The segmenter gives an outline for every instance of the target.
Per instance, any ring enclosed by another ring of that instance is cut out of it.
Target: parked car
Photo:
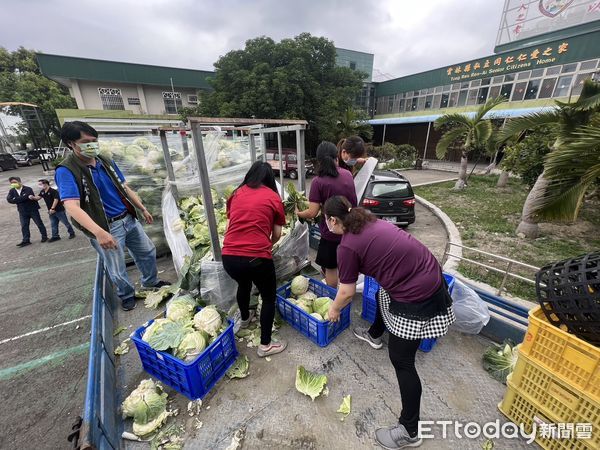
[[[292,179],[298,179],[297,150],[292,148],[282,148],[283,166],[283,175]],[[266,161],[270,164],[274,171],[278,174],[281,166],[279,159],[279,153],[277,148],[270,148],[266,150]],[[305,160],[305,164],[306,176],[313,175],[314,173],[314,166],[313,162],[309,160]]]
[[[37,164],[41,163],[40,152],[36,150],[32,150],[28,151],[24,151],[16,152],[13,155],[17,162],[21,166],[32,166],[33,164]]]
[[[18,163],[17,161],[12,155],[8,154],[0,154],[0,172],[5,170],[16,169],[18,168]]]
[[[360,205],[371,211],[379,219],[385,220],[400,226],[405,227],[415,222],[415,200],[413,191],[410,182],[403,176],[391,171],[378,171],[373,174],[360,202]]]

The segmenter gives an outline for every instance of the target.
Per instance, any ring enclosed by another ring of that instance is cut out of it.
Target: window
[[[419,97],[418,102],[417,109],[419,110],[423,110],[425,107],[425,97]]]
[[[477,80],[473,80],[471,83],[471,87],[479,87],[481,84],[481,80],[479,79]]]
[[[418,97],[414,97],[412,98],[411,107],[411,111],[415,111],[417,107],[417,105]]]
[[[462,82],[460,88],[463,89],[468,89],[469,87],[469,82]]]
[[[488,87],[483,87],[479,89],[477,100],[477,104],[483,104],[486,102],[489,89]]]
[[[413,98],[408,98],[407,100],[406,98],[405,111],[411,111],[412,99]]]
[[[357,62],[351,61],[349,63],[349,68],[352,70],[356,70],[356,63]]]
[[[427,90],[427,94],[433,94],[435,90],[435,88],[428,88]]]
[[[287,162],[293,162],[293,163],[297,162],[297,154],[289,153],[291,154],[287,154]]]
[[[556,66],[546,69],[546,75],[558,75],[561,71],[561,66]]]
[[[403,197],[411,195],[409,188],[407,183],[403,182],[377,182],[372,184],[372,190],[371,195],[375,197],[381,197],[394,198]]]
[[[441,101],[440,108],[446,108],[448,105],[449,96],[447,93],[443,93],[441,97]]]
[[[512,101],[519,101],[523,100],[527,86],[528,82],[521,82],[515,84],[515,88],[512,95]]]
[[[541,80],[537,79],[533,80],[530,80],[527,87],[524,98],[525,100],[529,100],[536,99],[537,95],[541,82]]]
[[[393,105],[394,97],[392,96],[388,96],[388,112],[392,112],[393,110]]]
[[[493,84],[499,84],[503,82],[503,76],[497,76],[493,78],[492,81]]]
[[[104,110],[125,110],[123,100],[120,89],[110,88],[98,88],[99,95],[101,100],[102,104]]]
[[[581,63],[580,68],[581,71],[586,70],[590,70],[595,69],[597,64],[597,60],[589,60],[591,61],[586,61]]]
[[[442,92],[442,86],[437,86],[436,88],[435,86],[435,91],[433,92],[437,94]]]
[[[530,77],[531,71],[525,71],[517,74],[517,80],[526,80]]]
[[[515,75],[513,74],[507,74],[506,76],[505,74],[504,82],[514,81],[515,79]]]
[[[564,97],[568,95],[569,95],[569,91],[571,83],[573,77],[569,75],[570,76],[563,76],[559,78],[555,89],[553,97]]]
[[[178,110],[182,108],[181,93],[168,91],[169,92],[163,92],[162,94],[165,107],[165,112],[168,114],[177,114]]]
[[[472,89],[468,91],[467,101],[466,105],[467,104],[468,106],[475,105],[477,101],[478,89]]]
[[[198,96],[196,95],[189,95],[187,96],[188,104],[198,104]]]
[[[398,102],[398,112],[400,112],[404,110],[404,105],[405,101],[404,99],[400,99]]]
[[[577,68],[577,63],[571,63],[573,64],[569,64],[563,65],[561,73],[567,73],[574,72]]]
[[[531,78],[537,78],[542,77],[544,73],[544,69],[533,69],[531,73]]]
[[[420,95],[426,95],[427,93],[427,89],[421,89],[420,91]]]
[[[127,99],[128,104],[131,105],[140,105],[140,99],[135,97],[131,97]]]
[[[489,94],[489,98],[495,98],[499,96],[500,94],[501,86],[492,86],[490,89]]]
[[[434,96],[434,98],[432,106],[433,109],[436,109],[440,107],[441,95],[442,94],[438,94]]]
[[[557,78],[548,78],[543,81],[538,98],[542,99],[543,98],[550,98],[552,95],[556,82]]]
[[[419,91],[417,90],[413,92],[413,96],[415,96],[415,97],[419,95]]]
[[[490,78],[486,78],[481,80],[481,84],[482,86],[486,86],[490,84],[491,80]]]
[[[430,109],[432,105],[433,96],[431,95],[427,95],[425,99],[425,109]]]
[[[458,90],[460,89],[461,83],[454,83],[452,86],[452,90]]]
[[[453,107],[457,106],[458,92],[456,91],[454,91],[450,93],[448,104],[448,107]]]
[[[449,92],[451,88],[451,85],[447,85],[443,86],[443,92]]]
[[[465,106],[467,97],[468,90],[461,90],[459,94],[457,105],[459,107]]]
[[[511,83],[507,84],[503,84],[501,90],[500,95],[504,96],[506,99],[510,99],[511,94],[513,85],[514,84]]]
[[[576,78],[573,87],[572,91],[572,95],[580,95],[582,91],[584,81],[591,78],[592,77],[592,73],[586,73],[582,74],[578,74]]]

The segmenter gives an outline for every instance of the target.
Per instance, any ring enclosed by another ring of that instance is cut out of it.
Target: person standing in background
[[[60,198],[58,191],[50,186],[49,180],[45,179],[40,179],[38,182],[38,186],[41,190],[38,196],[35,197],[36,202],[43,198],[47,206],[51,225],[52,234],[48,242],[54,242],[60,240],[59,229],[59,222],[64,224],[69,234],[69,239],[72,239],[76,236],[74,230],[68,220],[64,206]]]
[[[354,177],[368,158],[364,141],[358,136],[350,136],[350,137],[342,139],[338,142],[337,146],[338,152],[339,166],[350,171]]]
[[[42,243],[48,241],[47,232],[46,228],[40,216],[39,211],[40,207],[35,199],[33,188],[23,185],[19,177],[9,177],[10,187],[7,197],[7,201],[12,204],[16,204],[19,214],[21,226],[22,240],[17,246],[22,247],[30,245],[30,229],[28,228],[32,219],[40,231]]]

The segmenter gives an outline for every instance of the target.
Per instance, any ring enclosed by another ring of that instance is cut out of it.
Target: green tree
[[[59,131],[59,123],[54,109],[63,108],[77,108],[74,100],[69,94],[68,90],[59,84],[43,76],[40,72],[35,56],[35,52],[22,47],[12,52],[0,46],[0,100],[8,102],[18,102],[31,103],[40,107],[42,116],[54,137],[57,138]],[[7,111],[11,114],[17,115],[18,111],[15,107]]]
[[[586,79],[580,96],[575,102],[567,103],[556,101],[556,108],[550,111],[532,114],[510,120],[500,134],[500,140],[506,140],[528,130],[533,130],[545,125],[551,126],[556,131],[556,137],[545,160],[544,169],[534,184],[524,204],[521,221],[517,229],[518,234],[522,233],[528,238],[536,238],[539,234],[538,221],[543,220],[576,220],[586,190],[589,185],[589,180],[580,178],[586,171],[585,166],[593,166],[594,161],[589,152],[594,151],[594,147],[584,151],[585,146],[591,144],[590,140],[583,139],[583,134],[593,128],[592,120],[600,111],[600,83]],[[581,154],[574,158],[573,150],[580,150]],[[592,169],[591,174],[596,173]],[[593,124],[597,123],[594,118]]]
[[[504,156],[500,165],[503,170],[519,175],[522,182],[531,189],[544,168],[544,156],[549,153],[551,144],[555,138],[553,129],[548,126],[543,126],[531,132],[519,141],[511,143],[504,148]]]
[[[215,64],[215,76],[211,81],[214,90],[201,96],[199,107],[194,111],[185,111],[188,116],[192,113],[208,116],[272,118],[292,118],[308,120],[309,126],[307,133],[307,145],[314,146],[322,139],[335,141],[338,133],[337,125],[344,112],[351,108],[357,95],[360,91],[364,74],[335,65],[336,50],[333,43],[325,38],[312,36],[306,32],[292,39],[284,39],[279,42],[267,37],[260,37],[246,41],[245,49],[232,51],[221,57]]]
[[[494,146],[490,139],[493,133],[493,126],[490,119],[484,119],[485,115],[498,105],[507,100],[503,96],[491,99],[479,107],[472,117],[466,114],[455,113],[443,115],[437,119],[434,124],[435,129],[442,129],[444,132],[436,147],[436,154],[439,159],[445,158],[450,146],[458,144],[461,146],[461,161],[458,180],[455,185],[455,189],[464,189],[467,185],[467,172],[468,154],[473,150],[486,151]]]
[[[373,128],[368,122],[368,116],[364,111],[349,107],[343,113],[337,123],[337,134],[336,138],[337,140],[351,136],[356,135],[360,136],[363,140],[370,141],[373,134]]]

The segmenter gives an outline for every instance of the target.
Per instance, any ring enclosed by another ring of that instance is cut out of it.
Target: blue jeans
[[[51,222],[52,238],[59,238],[59,222],[63,223],[67,229],[69,235],[74,235],[74,231],[67,217],[66,213],[63,209],[62,211],[57,211],[53,214],[49,214],[50,222]]]
[[[110,224],[110,232],[117,242],[118,248],[109,250],[103,249],[95,239],[90,239],[92,245],[103,259],[106,268],[111,279],[117,289],[117,295],[123,300],[134,297],[135,289],[127,274],[125,259],[125,248],[127,248],[142,276],[141,280],[144,287],[152,287],[158,283],[156,257],[156,250],[154,245],[143,229],[139,221],[128,215],[126,218],[118,220]]]

